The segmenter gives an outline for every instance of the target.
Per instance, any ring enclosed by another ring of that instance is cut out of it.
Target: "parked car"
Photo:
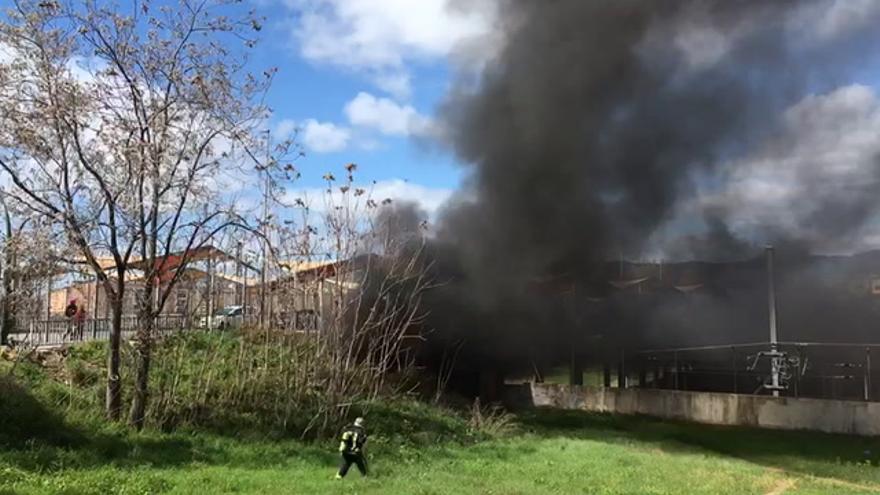
[[[274,326],[278,329],[302,331],[310,331],[317,330],[318,326],[318,315],[316,311],[312,309],[304,309],[306,310],[286,311],[280,311],[274,315]]]
[[[239,305],[234,306],[228,306],[216,312],[211,319],[210,324],[210,329],[222,329],[240,328],[244,320],[244,307]],[[208,316],[203,316],[198,323],[201,328],[208,328]]]

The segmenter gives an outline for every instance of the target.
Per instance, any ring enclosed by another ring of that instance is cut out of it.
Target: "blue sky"
[[[260,0],[254,8],[268,19],[259,44],[252,55],[256,67],[277,66],[279,70],[268,100],[274,111],[272,127],[279,136],[295,128],[307,155],[298,162],[304,177],[296,187],[311,188],[321,185],[321,176],[328,170],[339,171],[345,163],[354,162],[359,165],[358,180],[365,183],[377,181],[377,194],[409,200],[420,200],[431,213],[458,186],[465,172],[450,153],[437,146],[425,146],[425,138],[431,135],[435,110],[450,86],[454,71],[451,64],[461,46],[487,32],[488,16],[449,11],[444,0]]]
[[[454,68],[473,67],[467,57],[480,50],[459,48],[487,33],[489,21],[482,13],[449,11],[448,0],[247,0],[215,9],[215,14],[237,17],[252,9],[264,19],[257,46],[248,52],[249,68],[255,75],[273,67],[278,69],[266,101],[273,112],[269,124],[275,141],[281,141],[294,132],[305,154],[296,164],[302,176],[295,184],[285,184],[292,198],[306,194],[314,205],[314,193],[326,185],[322,178],[329,171],[340,177],[347,163],[358,163],[357,186],[370,188],[374,200],[418,201],[431,217],[461,182],[467,170],[433,140],[438,133],[434,113],[452,83]],[[258,176],[231,169],[223,172],[216,182],[246,211],[255,211],[259,195]],[[122,14],[130,14],[133,5],[156,12],[162,6],[178,10],[180,0],[100,0],[97,5],[118,8]],[[94,70],[89,53],[83,52],[73,62],[85,75]],[[0,9],[14,8],[12,0],[0,0]],[[69,0],[73,7],[81,0]]]
[[[259,44],[250,54],[254,73],[273,66],[279,69],[267,101],[274,111],[270,124],[278,140],[295,130],[307,156],[297,162],[303,178],[290,187],[295,197],[323,186],[322,176],[328,171],[340,176],[346,163],[357,162],[359,186],[375,182],[373,198],[417,201],[432,215],[468,175],[468,168],[440,146],[424,145],[440,132],[435,113],[458,73],[473,74],[500,44],[493,24],[495,0],[245,0],[238,9],[254,8],[265,19]],[[876,51],[853,33],[869,32],[880,17],[880,0],[818,0],[800,3],[786,23],[790,43],[805,48],[849,39],[845,53],[867,54],[865,63],[840,73],[819,67],[809,91],[772,119],[775,127],[751,147],[717,167],[719,175],[693,178],[695,194],[676,205],[658,239],[689,233],[707,210],[728,212],[723,220],[737,234],[749,239],[763,239],[762,229],[769,225],[798,237],[816,237],[816,245],[827,251],[880,245],[880,210],[871,229],[854,233],[857,239],[823,239],[823,232],[810,225],[826,204],[816,198],[839,202],[880,177],[880,101]],[[733,32],[726,35],[709,26],[685,24],[679,36],[664,40],[681,56],[682,71],[700,70],[722,62],[742,37]],[[235,175],[243,205],[254,207],[256,192]],[[136,0],[175,5],[178,0]],[[454,5],[467,5],[467,11],[453,9]]]

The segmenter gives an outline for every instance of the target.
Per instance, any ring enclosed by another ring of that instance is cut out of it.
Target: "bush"
[[[508,413],[500,406],[496,405],[482,406],[478,397],[474,401],[470,411],[469,426],[474,432],[491,437],[504,435],[510,433],[514,427],[514,416]]]
[[[467,444],[486,437],[505,433],[510,428],[510,417],[497,408],[476,406],[470,410],[454,410],[401,399],[389,393],[379,399],[366,393],[350,395],[341,405],[332,388],[334,381],[347,380],[357,385],[358,367],[351,368],[344,374],[332,368],[317,356],[314,339],[300,335],[244,331],[240,332],[193,332],[181,333],[157,342],[153,354],[146,424],[149,428],[167,431],[182,429],[205,430],[228,433],[314,438],[334,436],[344,424],[359,415],[367,417],[370,430],[377,433],[386,445],[408,445],[419,448],[444,440]],[[106,343],[89,343],[73,347],[63,353],[64,360],[50,368],[43,368],[36,362],[22,361],[16,369],[16,377],[35,397],[29,407],[63,411],[66,417],[80,423],[102,423],[106,377],[105,359]],[[132,351],[127,345],[122,352],[123,393],[132,391]],[[23,416],[41,417],[41,412],[29,412],[26,406],[20,410]]]
[[[223,429],[231,428],[256,430],[276,435],[293,435],[312,438],[336,432],[348,415],[348,409],[372,398],[367,394],[347,394],[344,401],[338,399],[337,383],[357,384],[363,374],[357,366],[343,371],[334,369],[318,355],[313,337],[279,332],[243,332],[204,333],[200,332],[182,333],[160,342],[155,350],[151,378],[151,399],[147,413],[147,424],[166,430],[184,427]]]
[[[100,369],[89,365],[81,361],[70,361],[67,368],[71,383],[74,386],[82,388],[94,386],[98,384],[102,376]]]

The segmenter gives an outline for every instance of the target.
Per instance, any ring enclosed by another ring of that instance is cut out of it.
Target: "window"
[[[175,289],[175,313],[180,314],[188,314],[188,295],[185,290]]]
[[[135,313],[138,310],[135,292],[138,289],[133,288],[126,290],[123,300],[123,308],[124,313],[131,314]]]

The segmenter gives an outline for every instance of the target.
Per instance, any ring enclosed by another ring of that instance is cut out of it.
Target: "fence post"
[[[865,378],[865,400],[870,402],[871,398],[871,359],[870,348],[866,348],[866,355]]]
[[[802,380],[803,376],[804,365],[805,361],[804,350],[803,346],[798,346],[798,364],[796,372],[795,393],[795,397],[799,399],[800,393],[800,384]]]
[[[673,379],[674,389],[678,391],[679,383],[679,368],[678,355],[678,351],[674,351],[674,358],[673,363],[674,361],[673,370]]]
[[[603,384],[604,388],[611,388],[611,372],[609,363],[607,361],[603,363]]]
[[[734,394],[738,393],[738,379],[737,358],[735,346],[731,346],[732,360],[733,389]]]
[[[652,357],[653,363],[652,371],[653,375],[653,388],[659,388],[660,377],[661,373],[661,368],[658,357],[656,355]],[[664,379],[665,381],[665,376]]]
[[[647,378],[646,361],[644,356],[639,356],[639,367],[638,384],[639,388],[646,388]]]

